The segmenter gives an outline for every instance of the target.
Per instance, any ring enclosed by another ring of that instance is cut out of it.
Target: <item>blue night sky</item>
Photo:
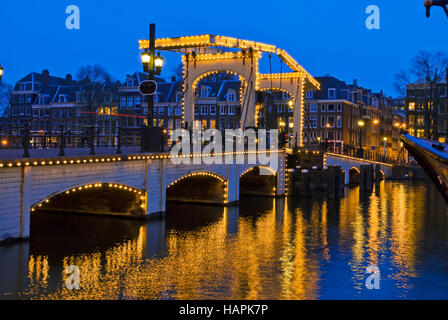
[[[448,50],[447,32],[448,20],[440,8],[432,8],[431,20],[426,18],[423,0],[356,0],[336,1],[332,0],[310,1],[297,0],[289,1],[193,1],[148,1],[128,0],[124,1],[84,0],[34,0],[2,0],[0,15],[0,63],[5,69],[4,82],[13,83],[32,70],[38,72],[48,68],[52,75],[63,76],[67,73],[75,74],[78,67],[87,64],[102,64],[116,79],[123,80],[126,75],[141,69],[137,39],[148,38],[148,26],[151,21],[157,24],[157,37],[165,37],[202,34],[219,34],[273,44],[287,51],[314,76],[329,74],[349,83],[357,77],[359,85],[378,91],[382,89],[387,95],[395,95],[391,85],[394,74],[400,70],[408,67],[410,59],[420,50]],[[381,30],[369,30],[365,27],[366,7],[373,4],[381,9]],[[65,26],[66,15],[65,10],[68,5],[77,5],[80,9],[81,30],[68,30]],[[165,55],[164,77],[169,77],[180,61],[178,55]],[[274,71],[279,71],[279,62],[275,60]]]

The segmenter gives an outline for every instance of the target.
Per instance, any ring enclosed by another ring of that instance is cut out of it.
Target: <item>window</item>
[[[342,116],[337,116],[337,121],[336,126],[339,128],[343,127],[342,126]]]
[[[181,116],[182,114],[182,108],[180,107],[176,107],[175,110],[175,115],[177,116]]]
[[[135,86],[135,79],[131,78],[127,80],[127,87],[131,87]]]
[[[27,95],[26,98],[26,103],[29,103],[27,104],[32,103],[32,96],[31,95]]]
[[[210,108],[210,115],[216,115],[216,106],[215,105],[211,105]]]
[[[310,103],[310,107],[309,109],[311,113],[316,113],[317,111],[317,104],[312,103],[311,105]]]
[[[132,96],[128,96],[127,99],[127,107],[133,107],[133,98]]]
[[[223,115],[227,114],[227,107],[228,106],[222,105],[220,107],[220,114]]]
[[[181,119],[177,119],[176,118],[175,123],[176,128],[181,128],[182,126],[182,120]]]
[[[208,113],[208,106],[206,105],[202,105],[201,108],[201,115],[207,115]]]
[[[235,106],[229,106],[229,115],[234,115],[235,113]]]
[[[329,99],[334,98],[336,98],[336,90],[335,88],[332,88],[328,89],[328,97]]]
[[[325,112],[326,110],[326,106],[327,105],[323,104],[321,106],[321,112]]]
[[[233,90],[229,90],[227,93],[227,101],[236,101],[236,92]]]
[[[174,107],[168,107],[168,116],[171,116],[169,117],[173,116]]]
[[[327,111],[330,112],[335,112],[335,105],[333,104],[329,104],[328,107]]]
[[[337,112],[342,112],[342,104],[337,104]]]
[[[164,115],[165,114],[164,110],[165,112],[165,108],[163,107],[159,107],[158,110],[158,114],[160,115]]]
[[[290,97],[289,93],[288,93],[284,91],[282,91],[282,100],[289,100],[290,98]]]
[[[415,109],[415,102],[410,102],[408,106],[408,110],[410,111],[414,111]]]
[[[122,108],[126,107],[126,97],[122,96],[120,100],[120,105]]]
[[[417,125],[424,125],[424,117],[423,115],[419,115],[416,120]]]
[[[61,103],[66,103],[67,101],[68,100],[66,95],[61,94],[60,93],[58,102]]]
[[[183,93],[179,91],[179,92],[176,93],[176,102],[180,102],[182,99]]]
[[[306,91],[306,98],[308,99],[312,99],[314,96],[314,92],[313,90],[310,90]]]
[[[199,106],[195,106],[194,113],[196,115],[200,114],[199,113]]]
[[[310,116],[310,122],[311,128],[317,128],[317,116]]]
[[[136,96],[135,99],[135,106],[141,106],[141,96]]]
[[[326,126],[326,117],[325,116],[321,116],[321,128],[325,128]]]
[[[201,88],[200,93],[200,97],[209,97],[209,93],[210,89],[208,87],[204,86],[202,87]]]
[[[278,110],[277,109],[278,113],[283,113],[284,111],[285,104],[284,106],[284,104],[280,104],[277,106]]]
[[[327,123],[331,126],[329,127],[334,127],[335,125],[335,117],[333,116],[328,116],[328,118]]]

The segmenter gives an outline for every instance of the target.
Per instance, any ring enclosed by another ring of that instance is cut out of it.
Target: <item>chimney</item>
[[[72,84],[72,75],[71,74],[67,74],[65,78],[67,83],[68,84]]]
[[[353,79],[353,84],[356,88],[358,86],[357,79]]]
[[[48,87],[49,83],[49,79],[50,75],[49,76],[49,71],[45,69],[45,70],[42,71],[41,74],[42,83],[43,87]]]
[[[171,82],[176,82],[176,77],[174,76],[171,77]]]

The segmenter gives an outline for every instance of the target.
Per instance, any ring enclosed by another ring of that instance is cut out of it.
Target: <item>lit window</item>
[[[411,111],[415,110],[415,102],[410,102],[408,106],[409,111]]]

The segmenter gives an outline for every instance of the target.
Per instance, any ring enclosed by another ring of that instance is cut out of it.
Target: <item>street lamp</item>
[[[0,84],[2,79],[4,71],[4,70],[2,66],[0,64]]]
[[[147,118],[147,125],[149,126],[142,131],[143,137],[142,135],[141,152],[149,152],[160,151],[160,146],[162,139],[162,130],[158,127],[154,127],[154,116],[153,112],[154,108],[154,92],[147,94],[148,109]],[[149,43],[148,47],[141,55],[141,59],[143,66],[143,70],[148,73],[149,84],[152,84],[152,88],[157,88],[154,78],[155,74],[160,76],[163,64],[163,59],[158,52],[157,56],[155,56],[155,24],[150,24],[149,35]]]
[[[150,68],[149,65],[151,60],[151,56],[150,56],[149,52],[145,51],[141,53],[141,59],[143,66],[144,73],[145,72],[149,72]]]
[[[156,74],[160,75],[163,64],[163,57],[160,56],[160,52],[158,52],[157,56],[155,58],[154,63],[156,71]]]
[[[363,157],[363,153],[362,134],[362,128],[364,127],[365,123],[363,120],[359,120],[358,123],[357,123],[360,129],[359,132],[359,154],[362,158]]]
[[[384,141],[383,147],[384,151],[383,154],[385,159],[386,153],[387,142],[388,138],[387,137],[383,137],[383,143]]]

